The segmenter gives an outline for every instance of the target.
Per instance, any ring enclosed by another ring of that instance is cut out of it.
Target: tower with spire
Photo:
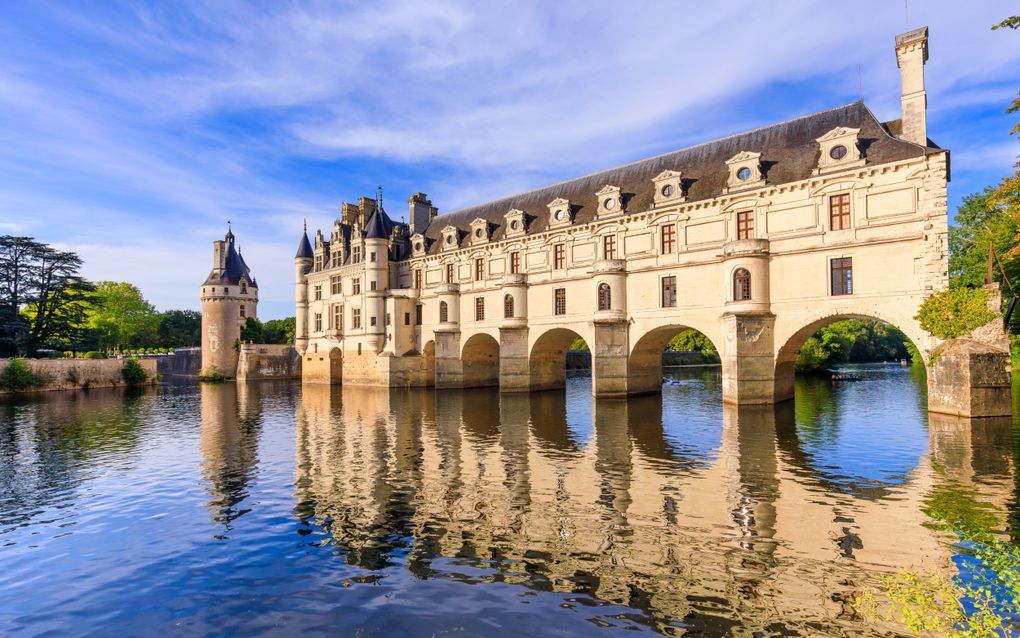
[[[223,240],[213,241],[213,268],[201,287],[200,295],[202,316],[202,355],[201,370],[203,375],[220,374],[233,377],[237,370],[238,352],[234,345],[240,341],[241,330],[248,317],[257,318],[258,286],[242,256],[228,221],[228,230]]]

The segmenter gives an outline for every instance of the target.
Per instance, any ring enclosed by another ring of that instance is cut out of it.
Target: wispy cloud
[[[25,232],[81,250],[93,278],[131,279],[162,307],[197,304],[194,293],[209,267],[209,243],[231,218],[268,303],[286,309],[292,296],[290,261],[303,216],[324,226],[340,204],[385,184],[391,202],[420,189],[446,210],[856,99],[861,90],[879,117],[897,117],[899,86],[891,39],[903,26],[902,7],[884,1],[842,6],[824,2],[699,4],[570,2],[553,3],[389,2],[365,4],[138,3],[81,5],[16,5],[0,19],[0,232]],[[963,12],[947,0],[914,7],[914,19],[931,25],[930,98],[932,137],[963,143],[953,171],[971,171],[973,182],[1002,171],[1003,129],[975,124],[1000,112],[989,104],[1006,99],[1020,82],[1020,36],[987,29],[1010,10],[1010,2],[987,2]]]

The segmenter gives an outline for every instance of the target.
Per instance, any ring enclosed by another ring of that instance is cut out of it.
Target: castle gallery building
[[[882,123],[861,101],[442,215],[422,192],[409,197],[409,224],[394,222],[372,198],[344,205],[328,234],[303,235],[296,258],[297,346],[306,382],[453,387],[496,385],[509,392],[562,387],[566,348],[581,336],[592,350],[594,395],[609,398],[656,391],[661,387],[661,351],[674,334],[688,327],[704,332],[721,352],[726,402],[768,403],[792,397],[794,361],[804,341],[823,325],[850,317],[869,317],[897,325],[924,351],[936,342],[913,319],[922,298],[948,285],[946,188],[949,154],[927,138],[923,67],[928,55],[926,27],[896,37],[895,52],[902,79],[902,118]]]

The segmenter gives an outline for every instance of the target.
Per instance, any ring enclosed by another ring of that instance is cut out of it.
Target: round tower
[[[305,224],[304,233],[295,257],[295,293],[296,297],[295,332],[295,346],[298,352],[303,355],[307,349],[309,339],[308,334],[308,303],[309,299],[307,283],[305,278],[307,273],[312,269],[314,253],[307,235],[307,224]]]
[[[393,229],[393,224],[383,209],[380,200],[374,213],[367,223],[364,239],[366,256],[365,273],[365,308],[366,306],[368,345],[377,352],[381,351],[385,344],[385,336],[387,328],[385,305],[385,296],[389,281],[389,239]]]
[[[229,228],[223,240],[214,241],[214,252],[213,269],[201,287],[200,295],[202,318],[202,352],[201,375],[217,374],[234,377],[237,369],[238,351],[235,345],[240,339],[241,330],[248,317],[257,318],[258,286],[235,244],[234,234]]]

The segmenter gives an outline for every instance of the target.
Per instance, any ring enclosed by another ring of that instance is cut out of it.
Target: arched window
[[[733,295],[734,301],[751,300],[751,276],[748,270],[744,268],[739,268],[734,272],[733,279]]]
[[[504,297],[504,318],[514,318],[514,297],[510,294],[506,294]]]
[[[611,310],[611,289],[609,283],[600,283],[598,287],[597,301],[598,305],[598,310]]]
[[[443,323],[448,321],[448,305],[446,301],[441,301],[439,308],[439,322]]]

